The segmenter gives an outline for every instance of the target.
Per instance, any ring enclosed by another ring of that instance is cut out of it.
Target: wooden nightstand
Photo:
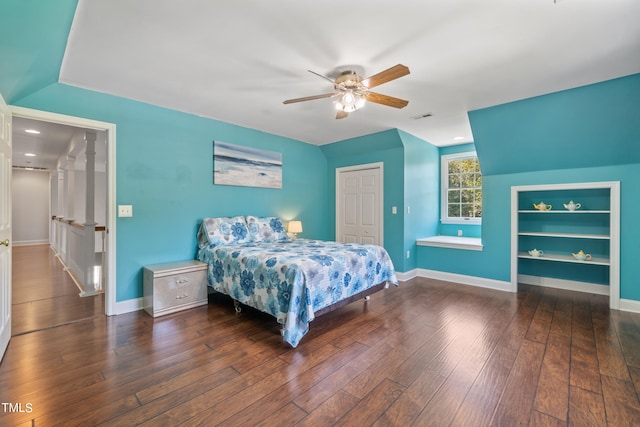
[[[186,309],[207,304],[207,264],[194,260],[145,266],[143,272],[144,298],[144,308],[151,316],[155,317],[172,313]]]

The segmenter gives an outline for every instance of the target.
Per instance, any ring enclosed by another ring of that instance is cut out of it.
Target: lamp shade
[[[289,221],[288,226],[288,232],[293,233],[301,233],[303,230],[301,221],[296,220],[294,221]]]

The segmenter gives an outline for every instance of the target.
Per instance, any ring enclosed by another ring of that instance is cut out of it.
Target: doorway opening
[[[45,238],[41,229],[38,235],[20,234],[20,230],[14,230],[18,260],[24,251],[38,253],[38,244],[43,245],[51,254],[39,253],[46,258],[52,256],[63,262],[58,264],[67,272],[80,296],[88,296],[83,300],[96,299],[104,302],[99,304],[100,315],[116,315],[115,286],[115,124],[18,107],[10,107],[13,118],[13,157],[31,157],[30,164],[25,161],[14,162],[14,173],[22,178],[28,172],[45,174],[49,180]],[[23,146],[23,134],[30,123],[36,131],[37,125],[49,131],[67,131],[74,135],[62,154],[46,152],[54,147]],[[40,166],[36,159],[56,155],[55,168]],[[77,304],[85,308],[81,317],[86,315],[90,302],[82,301]],[[20,208],[20,194],[13,193],[13,201]],[[36,156],[24,156],[28,152]],[[33,295],[35,301],[39,295]],[[94,311],[98,302],[94,302]],[[65,310],[59,307],[55,310]]]

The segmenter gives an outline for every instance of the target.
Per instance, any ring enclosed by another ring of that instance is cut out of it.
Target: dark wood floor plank
[[[125,427],[146,421],[157,417],[172,408],[190,401],[227,383],[235,380],[239,377],[238,373],[228,366],[223,370],[206,377],[196,380],[188,385],[170,392],[162,395],[157,398],[129,411],[118,414],[104,423],[105,426],[120,426]]]
[[[497,405],[513,365],[518,354],[518,350],[506,345],[501,345],[497,346],[463,400],[452,422],[453,426],[466,426],[471,425],[484,426],[489,424],[495,408]]]
[[[633,321],[634,316],[627,312],[612,312],[611,315],[616,318],[614,324],[617,328],[622,351],[626,362],[630,366],[640,368],[640,339],[637,338],[640,336],[640,326]]]
[[[549,332],[557,335],[572,336],[571,321],[573,314],[573,304],[571,292],[563,290],[557,290],[556,294],[557,296],[556,304],[553,313],[552,321]]]
[[[353,396],[343,391],[339,390],[329,398],[324,401],[296,425],[298,427],[309,427],[328,426],[333,425],[357,404],[360,400]],[[277,422],[271,425],[279,425]]]
[[[546,343],[549,333],[553,316],[553,308],[555,301],[551,296],[545,295],[540,299],[540,303],[537,309],[525,338],[531,341]]]
[[[608,424],[616,426],[636,426],[640,421],[640,402],[632,382],[620,380],[622,379],[606,376],[602,376],[602,382],[603,394]]]
[[[566,426],[568,422],[559,420],[549,415],[539,412],[533,409],[530,416],[529,427],[559,427]]]
[[[564,335],[550,334],[548,340],[543,360],[534,403],[534,409],[539,412],[548,415],[564,422],[567,422],[567,417],[569,397],[570,353],[570,337]]]
[[[156,426],[161,425],[177,425],[220,403],[225,401],[231,397],[236,395],[258,383],[271,375],[274,375],[281,370],[285,369],[286,363],[278,359],[273,359],[262,366],[248,372],[185,402],[170,408],[155,417],[138,421],[140,425]]]
[[[497,425],[524,425],[528,424],[529,419],[536,391],[545,347],[542,343],[525,340],[522,345],[509,376],[502,396],[497,406],[491,423]]]
[[[318,364],[332,357],[334,361],[343,360],[345,364],[350,358],[363,351],[363,346],[355,343],[349,350],[342,350],[328,344],[323,346],[319,350],[310,352],[304,357],[297,358],[292,364],[287,364],[288,368],[277,370],[237,392],[229,395],[224,399],[209,407],[192,415],[189,419],[189,425],[205,425],[218,424],[232,417],[238,419],[237,414],[288,382],[293,377],[297,377]],[[242,415],[252,416],[257,414],[246,411]],[[258,412],[260,416],[269,415],[262,412]]]
[[[278,411],[263,419],[254,425],[256,427],[271,427],[275,426],[282,427],[298,425],[300,420],[307,416],[308,414],[291,402]]]
[[[374,295],[368,303],[357,301],[313,321],[311,330],[296,349],[284,344],[274,318],[249,308],[236,315],[230,298],[212,293],[208,305],[154,319],[143,311],[108,317],[100,315],[59,325],[55,313],[48,311],[52,327],[14,336],[0,365],[0,392],[3,401],[32,403],[32,413],[0,412],[0,425],[99,425],[111,426],[150,425],[363,425],[388,426],[427,425],[478,426],[527,424],[531,426],[631,425],[640,418],[640,370],[639,363],[640,314],[609,310],[607,296],[520,285],[517,293],[507,293],[423,278],[416,278]],[[42,267],[32,263],[15,268],[14,287],[23,285],[15,302],[29,305],[28,294],[72,304],[75,298],[60,298],[65,292],[50,285],[69,279],[46,247],[33,249],[41,252]],[[38,283],[48,283],[50,287],[38,292]]]
[[[380,417],[374,425],[380,427],[392,425],[395,426],[406,426],[411,425],[442,386],[447,377],[428,370],[423,370],[419,375],[398,397]]]
[[[307,390],[300,393],[294,398],[294,403],[309,413],[313,412],[334,394],[342,392],[342,388],[357,376],[363,372],[372,370],[371,366],[378,361],[383,359],[387,359],[389,352],[394,348],[390,344],[384,343],[380,343],[367,349],[357,358],[340,367],[332,373],[319,381]]]
[[[607,304],[601,300],[591,300],[593,326],[599,365],[601,375],[618,378],[624,381],[630,381],[627,364],[624,356],[615,322],[615,318],[611,313]]]
[[[604,403],[602,394],[598,393],[594,393],[577,387],[571,386],[570,391],[569,420],[568,425],[577,427],[588,426],[602,426],[606,425],[606,417]]]
[[[373,424],[399,396],[405,388],[396,383],[388,380],[384,380],[354,406],[350,411],[337,421],[334,425],[347,427],[358,426],[364,426]]]

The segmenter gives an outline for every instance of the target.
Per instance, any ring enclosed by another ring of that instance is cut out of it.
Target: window
[[[441,190],[442,194],[441,209],[441,223],[449,223],[480,224],[482,215],[482,177],[478,160],[475,151],[441,156]]]

